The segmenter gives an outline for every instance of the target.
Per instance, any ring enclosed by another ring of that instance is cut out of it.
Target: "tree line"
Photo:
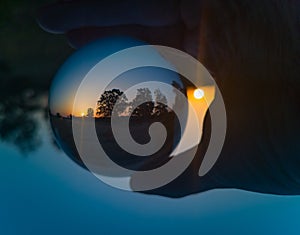
[[[148,88],[138,88],[135,98],[130,102],[124,93],[118,89],[107,90],[102,94],[97,102],[97,108],[96,115],[99,117],[111,117],[113,113],[119,116],[125,116],[131,114],[132,116],[143,117],[147,117],[158,116],[169,112],[167,104],[167,100],[166,96],[157,88],[154,92],[154,100],[151,92]],[[134,111],[132,107],[136,107]]]

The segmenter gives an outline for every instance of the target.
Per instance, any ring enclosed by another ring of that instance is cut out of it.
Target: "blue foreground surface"
[[[237,190],[216,190],[189,196],[179,199],[171,199],[157,196],[121,191],[107,186],[90,173],[78,166],[63,153],[53,147],[50,140],[49,127],[45,121],[40,121],[40,136],[44,136],[43,145],[35,152],[27,156],[22,156],[12,145],[0,144],[1,157],[0,184],[0,234],[91,234],[183,234],[299,234],[300,202],[300,196],[278,196],[266,195]]]

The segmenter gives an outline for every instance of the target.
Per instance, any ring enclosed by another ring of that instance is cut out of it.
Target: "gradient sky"
[[[102,59],[115,52],[122,49],[132,46],[142,45],[144,43],[123,37],[119,38],[114,37],[112,38],[108,38],[96,41],[73,53],[69,58],[58,71],[52,83],[50,91],[49,104],[51,112],[55,114],[58,112],[64,115],[69,115],[72,111],[72,105],[76,91],[80,84],[83,78],[87,73],[91,69]],[[82,111],[81,109],[79,114],[79,110],[78,112],[79,116]],[[83,107],[86,108],[86,107],[83,103]]]
[[[59,70],[51,86],[49,99],[51,112],[55,114],[58,112],[63,115],[67,115],[72,114],[80,116],[82,112],[86,112],[89,107],[95,108],[98,100],[100,96],[100,92],[103,81],[115,66],[122,64],[123,61],[114,61],[109,68],[102,70],[97,73],[97,78],[92,78],[96,81],[86,85],[85,84],[82,97],[73,111],[72,110],[75,95],[78,88],[86,74],[100,61],[107,56],[117,51],[131,46],[142,45],[141,42],[125,38],[118,39],[118,38],[107,39],[95,42],[74,53]],[[111,83],[112,86],[122,88],[135,83],[143,81],[156,80],[165,82],[169,84],[174,80],[180,82],[177,74],[168,70],[153,68],[142,68],[129,71],[119,76],[114,83]],[[154,61],[160,61],[161,64],[168,64],[154,49],[147,49],[142,56]],[[170,97],[174,96],[170,89],[166,95]],[[132,59],[133,62],[136,58],[125,58],[128,60]],[[98,90],[99,86],[99,92],[92,92]],[[169,98],[170,102],[173,98]]]

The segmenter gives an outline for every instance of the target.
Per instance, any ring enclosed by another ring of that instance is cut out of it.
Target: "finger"
[[[190,30],[197,28],[199,26],[201,18],[201,8],[202,0],[184,0],[186,1],[181,1],[180,9],[181,15],[181,17],[187,28]]]
[[[183,49],[188,53],[193,56],[193,57],[198,58],[199,54],[200,40],[200,32],[198,28],[193,29],[195,30],[186,30],[185,32],[183,44]]]
[[[151,44],[155,44],[164,45],[177,48],[182,48],[183,32],[183,26],[180,24],[175,24],[175,25],[159,27],[154,27],[134,25],[113,26],[109,27],[85,27],[77,29],[71,30],[68,32],[66,34],[70,43],[73,48],[78,48],[89,42],[98,39],[110,36],[126,36],[133,37]]]
[[[148,26],[162,26],[171,25],[179,21],[180,17],[180,10],[176,0],[154,0],[150,1],[128,0],[126,1],[116,0],[114,1],[101,1],[97,2],[93,1],[72,1],[55,3],[39,9],[38,16],[38,22],[42,28],[46,31],[54,33],[64,33],[73,29],[80,28],[86,26],[95,26],[104,27],[109,26],[134,24]]]

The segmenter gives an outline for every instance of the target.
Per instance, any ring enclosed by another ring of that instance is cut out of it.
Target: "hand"
[[[199,1],[195,0],[181,1],[170,0],[148,1],[127,0],[123,1],[92,2],[86,1],[69,1],[59,2],[40,9],[38,17],[38,21],[42,28],[53,33],[64,33],[73,47],[77,48],[94,39],[114,35],[126,35],[138,38],[149,43],[169,46],[184,50],[200,60],[213,74],[222,93],[226,108],[228,123],[227,135],[223,151],[213,169],[203,177],[198,177],[198,170],[209,139],[210,120],[207,116],[205,125],[207,130],[199,147],[197,156],[187,170],[178,178],[163,187],[147,192],[174,197],[178,197],[215,188],[237,188],[259,192],[278,194],[300,194],[300,152],[299,137],[300,129],[299,120],[300,111],[299,96],[300,92],[299,75],[299,44],[297,40],[299,36],[299,23],[296,18],[299,7],[296,2],[288,1],[246,0],[241,2],[216,0],[212,1],[207,0]]]

